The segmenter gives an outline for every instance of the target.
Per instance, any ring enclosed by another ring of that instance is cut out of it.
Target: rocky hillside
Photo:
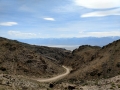
[[[69,54],[64,61],[64,64],[73,68],[73,71],[71,72],[73,72],[79,69],[82,65],[86,65],[87,63],[91,61],[92,56],[101,48],[97,46],[83,45],[81,46],[77,49],[73,50],[72,53]]]
[[[63,60],[63,56],[64,57],[70,52],[64,49],[56,48],[52,48],[40,46],[31,45],[19,42],[15,40],[10,40],[0,37],[0,73],[8,74],[13,75],[21,75],[30,76],[45,77],[49,76],[63,72],[63,68],[57,63],[59,63],[63,62],[59,60]]]
[[[74,89],[81,90],[87,90],[86,87],[91,90],[95,89],[96,90],[103,89],[107,84],[107,88],[104,90],[108,90],[108,88],[116,88],[116,90],[119,90],[120,86],[119,84],[120,80],[120,40],[115,41],[103,47],[93,46],[87,45],[83,45],[76,49],[71,52],[67,50],[59,48],[54,48],[42,46],[31,45],[24,43],[19,42],[15,40],[11,40],[4,38],[0,37],[0,89],[5,89],[16,90],[16,88],[22,90],[45,90],[49,89],[58,90],[59,87],[60,89],[61,90],[65,90],[69,89],[70,90]],[[67,77],[62,79],[62,80],[51,83],[41,83],[36,81],[36,78],[48,78],[53,76],[64,72],[64,69],[60,66],[63,65],[71,67],[72,69],[70,73]],[[92,84],[93,88],[90,88]]]
[[[120,40],[116,40],[118,41],[114,41],[114,42],[107,45],[101,48],[100,47],[92,46],[87,45],[81,46],[77,49],[72,52],[72,54],[69,54],[69,55],[65,60],[64,64],[68,66],[70,66],[74,69],[70,72],[72,73],[66,78],[70,80],[70,81],[74,81],[89,79],[94,79],[107,78],[115,76],[120,74]]]

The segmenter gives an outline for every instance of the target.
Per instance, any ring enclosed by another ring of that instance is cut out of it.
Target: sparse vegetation
[[[120,88],[120,84],[118,84],[117,87]]]
[[[109,78],[115,76],[119,74],[119,61],[120,57],[119,56],[120,40],[116,40],[118,41],[114,41],[114,42],[107,45],[102,48],[94,46],[85,45],[81,46],[77,49],[76,49],[70,54],[69,55],[65,60],[64,64],[68,66],[71,66],[72,67],[74,72],[73,72],[69,75],[67,79],[70,79],[76,76],[77,76],[77,78],[81,79],[85,79],[89,80],[94,79]]]
[[[114,83],[111,83],[111,87],[114,88],[116,87]]]
[[[111,89],[116,90],[120,88],[120,84],[119,77],[116,79],[110,81],[109,79],[120,74],[120,70],[119,72],[120,66],[120,49],[120,40],[118,40],[103,47],[94,46],[86,45],[81,46],[77,49],[73,50],[73,52],[68,51],[64,49],[58,48],[50,48],[48,47],[31,45],[12,40],[9,40],[4,38],[0,38],[0,90],[6,90],[6,86],[10,90],[17,90],[15,89],[22,90],[34,90],[45,89],[52,90],[55,88],[59,87],[64,90],[65,89],[69,89],[69,90],[81,88],[81,90],[86,86],[87,87],[92,86],[101,88],[101,90],[103,90],[102,85],[104,88],[105,84],[107,86],[111,86],[106,89]],[[31,78],[36,78],[40,77],[45,78],[49,78],[55,75],[57,75],[63,72],[64,72],[64,70],[61,66],[61,65],[70,66],[72,69],[71,73],[65,78],[53,84],[49,83],[40,83],[34,80],[31,80]],[[117,80],[118,78],[118,81],[114,81]]]
[[[61,58],[65,58],[64,57],[62,57],[67,55],[66,52],[68,53],[68,51],[64,49],[56,48],[52,48],[41,46],[30,45],[28,44],[17,42],[19,41],[9,40],[4,38],[0,38],[0,73],[10,74],[17,75],[22,75],[31,76],[42,77],[42,76],[46,77],[51,76],[55,74],[58,74],[64,71],[64,69],[57,63],[61,63],[60,59],[61,60],[64,60]],[[57,59],[55,58],[56,56],[57,58]]]

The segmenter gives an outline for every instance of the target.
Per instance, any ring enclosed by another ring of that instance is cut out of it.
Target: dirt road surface
[[[69,74],[70,73],[70,69],[68,67],[64,66],[61,66],[66,70],[65,73],[59,75],[51,78],[47,78],[39,79],[36,81],[43,82],[50,82],[58,80],[63,78]]]

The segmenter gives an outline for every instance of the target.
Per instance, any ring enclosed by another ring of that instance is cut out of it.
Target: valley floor
[[[52,85],[51,81],[49,82],[43,83],[45,82],[40,82],[26,78],[22,77],[17,77],[4,74],[1,74],[0,77],[0,90],[120,90],[120,75],[118,75],[118,76],[106,79],[97,80],[91,81],[87,81],[82,84],[73,84],[65,82],[62,82],[58,84],[56,83],[55,85],[55,82],[51,88],[50,84]],[[69,69],[66,73],[62,74],[63,75],[62,78],[65,74],[66,76],[69,72]],[[72,88],[74,89],[71,89]]]
[[[77,85],[68,83],[62,83],[58,85],[57,84],[54,90],[120,90],[120,75],[118,75],[118,76],[107,79],[96,80],[92,81],[87,81],[83,84],[82,85],[78,84]],[[70,89],[73,88],[75,89]]]

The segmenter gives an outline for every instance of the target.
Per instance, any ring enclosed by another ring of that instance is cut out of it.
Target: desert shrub
[[[112,88],[116,87],[115,86],[115,84],[113,83],[111,83]]]
[[[120,88],[120,84],[118,84],[117,87]]]
[[[119,67],[120,67],[120,62],[118,62],[116,66]]]
[[[52,88],[54,87],[54,84],[50,83],[52,84],[49,84],[49,87]]]
[[[6,68],[2,67],[0,67],[1,72],[2,71],[6,71]]]
[[[97,74],[98,70],[95,70],[89,74],[92,76],[95,76]]]

